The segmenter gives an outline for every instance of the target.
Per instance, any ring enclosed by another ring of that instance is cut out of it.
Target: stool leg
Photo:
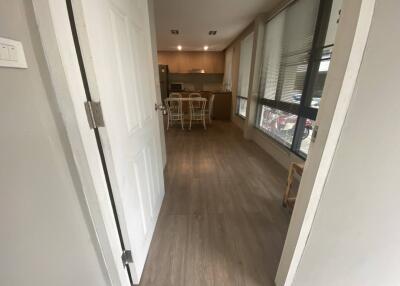
[[[289,206],[288,205],[288,199],[289,195],[293,182],[293,164],[291,164],[289,170],[287,182],[287,186],[285,191],[284,193],[282,205],[285,207]]]
[[[191,130],[192,120],[192,111],[190,111],[190,119],[189,126],[189,130]]]

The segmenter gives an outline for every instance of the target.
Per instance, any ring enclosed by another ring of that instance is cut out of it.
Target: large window
[[[246,38],[242,40],[240,47],[240,54],[239,73],[237,95],[237,103],[236,110],[238,115],[246,119],[247,102],[250,76],[253,45],[253,32],[246,37]]]
[[[260,98],[259,102],[257,127],[262,131],[290,149],[294,152],[303,157],[307,156],[315,119],[317,114],[324,85],[330,62],[342,0],[298,0],[265,24],[265,29],[263,55],[260,84]]]

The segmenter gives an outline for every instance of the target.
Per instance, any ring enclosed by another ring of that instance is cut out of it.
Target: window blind
[[[227,91],[231,91],[232,89],[232,70],[233,52],[233,48],[231,47],[226,51],[225,56],[225,67],[223,83],[224,89]]]
[[[247,98],[248,94],[250,75],[251,66],[251,62],[253,46],[253,38],[254,34],[252,33],[242,40],[240,47],[240,59],[239,68],[238,91],[238,96]]]
[[[267,99],[297,104],[300,104],[301,97],[304,86],[307,68],[310,57],[315,27],[319,4],[319,0],[305,0],[296,2],[280,13],[270,21],[266,25],[264,40],[264,53],[262,67],[260,91],[262,92],[261,97]]]

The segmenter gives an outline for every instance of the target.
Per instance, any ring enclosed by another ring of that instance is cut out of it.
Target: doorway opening
[[[142,279],[142,286],[167,281],[174,285],[236,284],[241,285],[275,285],[275,280],[307,155],[317,127],[316,121],[335,43],[336,32],[340,21],[342,1],[297,0],[278,6],[264,14],[255,16],[230,42],[221,47],[224,31],[219,29],[216,35],[185,34],[192,29],[202,30],[204,23],[191,15],[176,21],[175,6],[155,1],[155,19],[157,32],[158,56],[161,97],[165,103],[168,114],[164,115],[167,161],[165,169],[166,193],[152,245]],[[193,113],[201,111],[202,106],[193,104],[200,99],[211,102],[214,106],[206,105],[203,112],[205,124],[192,125]],[[162,267],[168,259],[175,262],[167,270]],[[193,3],[186,4],[188,11]],[[220,111],[228,115],[225,119]]]

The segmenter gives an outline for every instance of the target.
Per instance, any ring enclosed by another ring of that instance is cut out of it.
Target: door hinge
[[[85,108],[90,128],[92,129],[105,126],[102,111],[100,102],[88,101],[86,102],[85,103]]]
[[[340,22],[341,16],[341,11],[342,13],[341,8],[338,12],[338,15],[336,23],[338,24]]]
[[[132,251],[130,250],[124,250],[122,253],[121,257],[123,265],[124,265],[125,268],[129,263],[133,263]]]
[[[318,133],[318,125],[316,125],[315,124],[314,129],[312,133],[311,141],[313,144],[316,140]]]

